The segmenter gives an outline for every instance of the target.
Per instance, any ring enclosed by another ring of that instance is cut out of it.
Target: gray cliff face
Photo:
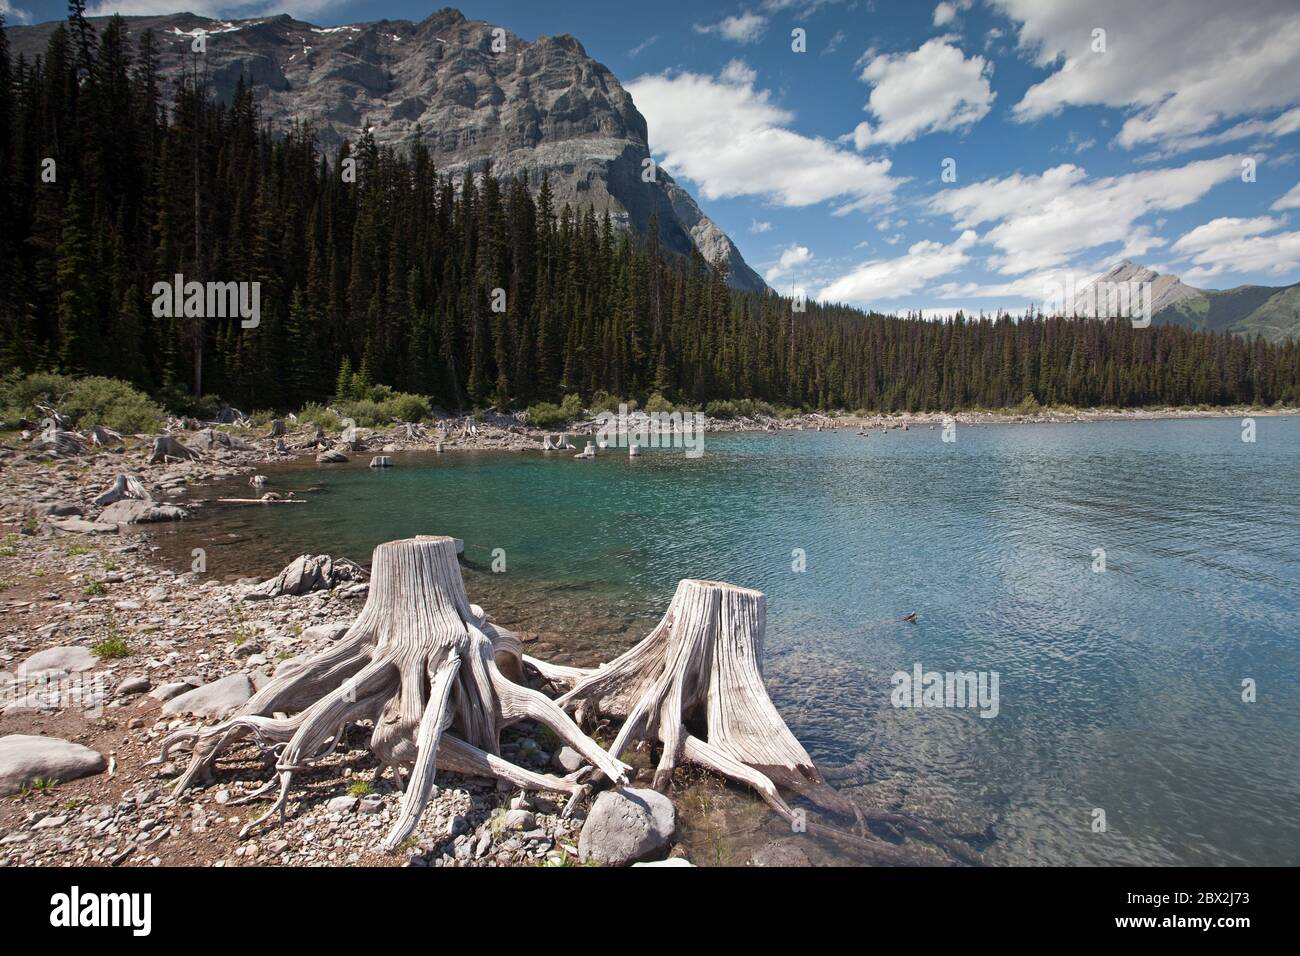
[[[399,145],[422,138],[440,168],[453,174],[489,161],[499,176],[527,174],[534,189],[546,173],[558,208],[566,203],[610,213],[617,222],[643,232],[657,212],[664,246],[683,254],[694,245],[709,259],[724,256],[734,287],[765,290],[764,281],[746,264],[733,242],[662,169],[649,184],[642,180],[643,161],[649,158],[646,122],[618,80],[571,36],[542,37],[530,44],[507,31],[447,8],[418,23],[389,20],[323,29],[285,15],[258,20],[219,21],[188,14],[125,18],[132,34],[151,28],[159,39],[163,73],[172,78],[197,64],[218,97],[228,102],[241,75],[252,81],[264,118],[279,130],[296,120],[313,122],[328,153],[369,126],[378,143]],[[10,28],[14,56],[41,54],[54,24]],[[206,30],[206,52],[198,56],[190,51],[196,32]]]

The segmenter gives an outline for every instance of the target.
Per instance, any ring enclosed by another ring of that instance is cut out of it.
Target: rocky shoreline
[[[187,514],[193,490],[212,482],[255,473],[261,465],[319,454],[320,432],[304,427],[274,435],[210,428],[172,433],[182,446],[207,446],[197,459],[150,463],[152,437],[141,436],[59,457],[21,441],[0,445],[5,492],[0,502],[0,599],[6,624],[0,637],[0,865],[348,865],[473,866],[560,865],[652,859],[685,863],[686,847],[672,842],[671,801],[647,814],[644,833],[619,849],[619,829],[586,820],[620,814],[611,792],[565,819],[551,799],[500,789],[490,781],[446,775],[415,835],[397,855],[379,852],[378,843],[397,810],[400,795],[387,778],[377,782],[362,728],[307,773],[285,824],[241,841],[238,830],[265,807],[266,760],[247,747],[226,759],[215,783],[173,799],[170,782],[181,770],[174,762],[154,764],[162,738],[180,726],[217,719],[244,701],[286,661],[322,649],[341,636],[363,605],[368,586],[361,580],[328,581],[314,589],[250,601],[253,580],[218,582],[200,564],[185,574],[159,566],[143,527]],[[402,426],[323,440],[343,456],[437,449],[540,451],[544,433],[504,415],[444,425],[439,435]],[[853,417],[805,415],[795,419],[742,419],[707,423],[706,431],[935,426],[943,415]],[[531,769],[571,773],[575,756],[546,732],[513,727],[503,737],[503,756]],[[965,424],[1200,417],[1206,412],[1090,412],[1055,418],[971,414],[954,416]],[[118,474],[136,477],[147,500],[127,495],[105,504]],[[768,846],[752,862],[788,858],[793,849]],[[1279,410],[1223,409],[1222,416],[1288,414]],[[584,845],[584,827],[614,849]],[[594,434],[590,425],[569,435]]]

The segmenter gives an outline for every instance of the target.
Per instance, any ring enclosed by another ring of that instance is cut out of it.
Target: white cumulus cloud
[[[1226,156],[1180,166],[1145,170],[1112,177],[1089,178],[1085,169],[1071,163],[1053,167],[1038,175],[1015,174],[937,193],[928,202],[930,210],[951,215],[957,228],[970,228],[991,222],[995,224],[981,237],[998,251],[988,262],[999,274],[1014,275],[1066,265],[1079,253],[1119,244],[1114,258],[1137,257],[1165,244],[1142,219],[1151,213],[1181,209],[1197,201],[1215,186],[1239,177],[1242,157]]]
[[[817,299],[826,302],[842,302],[863,306],[913,293],[931,280],[958,270],[969,261],[971,248],[977,241],[976,231],[967,229],[953,242],[946,244],[931,240],[918,241],[908,248],[906,255],[891,259],[867,261],[824,287],[817,294]]]
[[[988,113],[996,96],[989,84],[990,65],[981,55],[966,57],[957,47],[941,39],[931,39],[913,52],[875,55],[862,70],[861,79],[873,86],[865,109],[875,117],[876,126],[864,121],[854,130],[853,138],[858,150],[880,144],[892,145],[909,141],[929,132],[957,130],[975,124]]]
[[[1181,236],[1171,247],[1173,252],[1190,261],[1194,267],[1185,273],[1184,279],[1194,285],[1224,274],[1244,275],[1266,273],[1281,275],[1300,266],[1300,231],[1282,232],[1287,219],[1265,216],[1250,218],[1220,217],[1198,226]]]
[[[814,257],[810,250],[804,246],[793,244],[782,251],[779,261],[766,272],[764,277],[767,282],[774,284],[800,267],[810,262]]]
[[[1300,6],[1293,0],[1142,0],[1091,0],[1087,3],[1062,3],[1057,0],[990,0],[1018,25],[1018,41],[1051,75],[1030,87],[1013,111],[1015,117],[1028,122],[1073,106],[1104,105],[1130,112],[1116,139],[1120,146],[1157,145],[1181,149],[1180,140],[1202,134],[1225,120],[1267,114],[1300,102]],[[1105,52],[1094,51],[1096,30],[1104,30]]]
[[[1285,194],[1273,203],[1270,208],[1275,211],[1279,211],[1296,208],[1300,208],[1300,181]]]
[[[769,92],[755,88],[755,72],[740,61],[733,61],[717,77],[684,71],[641,76],[626,86],[648,122],[651,146],[667,169],[696,183],[705,200],[753,195],[783,206],[803,207],[834,199],[839,213],[887,203],[904,179],[890,175],[891,162],[883,159],[870,161],[823,138],[803,135],[788,128],[795,115],[772,102]]]
[[[739,15],[729,16],[714,24],[695,24],[695,32],[707,34],[715,33],[730,41],[745,44],[755,42],[763,35],[768,19],[763,15],[751,12],[745,12]]]

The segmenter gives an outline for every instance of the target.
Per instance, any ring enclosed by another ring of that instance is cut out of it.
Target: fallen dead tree
[[[400,785],[402,765],[412,768],[398,817],[383,844],[395,850],[415,828],[433,790],[435,769],[499,778],[521,788],[571,793],[571,804],[587,791],[576,776],[561,778],[529,771],[499,757],[499,734],[506,725],[525,718],[541,722],[619,785],[627,782],[626,768],[589,739],[552,699],[509,680],[497,666],[496,628],[465,593],[453,538],[423,536],[380,544],[374,551],[371,587],[365,607],[344,638],[324,652],[307,658],[264,686],[234,717],[213,727],[178,731],[163,741],[159,762],[178,746],[192,744],[190,764],[175,785],[178,794],[211,772],[214,760],[233,743],[249,736],[262,749],[276,752],[280,795],[265,815],[244,828],[243,834],[285,807],[294,773],[339,745],[349,722],[366,718],[375,722],[369,746],[380,762],[380,776],[391,767]]]

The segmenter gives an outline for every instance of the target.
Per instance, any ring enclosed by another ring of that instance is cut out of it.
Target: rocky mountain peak
[[[315,124],[323,148],[330,153],[368,127],[378,143],[404,145],[418,139],[427,143],[439,168],[454,175],[489,162],[498,176],[526,176],[535,189],[547,174],[557,208],[565,203],[609,213],[616,222],[644,233],[656,213],[664,246],[681,254],[696,246],[706,258],[725,257],[733,286],[758,290],[767,288],[727,235],[701,211],[693,198],[661,169],[649,183],[642,180],[643,162],[650,157],[646,121],[616,77],[567,33],[526,42],[503,26],[466,18],[459,10],[446,7],[420,21],[386,20],[322,28],[285,14],[257,19],[215,20],[188,13],[125,18],[132,34],[151,28],[160,40],[162,73],[174,78],[192,61],[191,45],[198,30],[207,34],[202,66],[215,95],[228,102],[240,78],[252,83],[264,119],[278,130],[303,119]],[[55,23],[9,29],[15,54],[40,55]],[[105,18],[91,20],[101,30]]]

